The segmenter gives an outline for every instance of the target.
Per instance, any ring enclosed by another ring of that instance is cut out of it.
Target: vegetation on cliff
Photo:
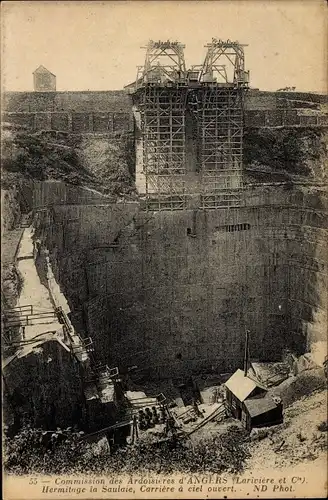
[[[13,179],[24,177],[28,179],[44,180],[47,179],[56,179],[75,184],[81,184],[85,182],[95,186],[95,179],[89,173],[82,169],[80,164],[75,143],[63,135],[60,137],[53,135],[46,136],[41,133],[30,133],[26,131],[15,131],[5,135],[3,142],[2,167],[2,181],[5,186]]]
[[[327,156],[327,138],[323,129],[309,128],[282,128],[272,129],[268,128],[256,129],[249,128],[245,130],[243,150],[244,156],[244,163],[246,174],[250,181],[266,182],[277,181],[296,180],[296,178],[320,181],[324,181],[326,176],[325,167]]]
[[[63,132],[49,131],[44,131],[33,133],[10,126],[3,135],[2,148],[2,188],[8,188],[18,182],[26,179],[33,180],[60,180],[67,183],[89,187],[114,196],[121,196],[132,192],[134,180],[131,165],[131,145],[123,133],[113,141],[107,140],[108,146],[112,153],[106,155],[101,159],[105,166],[102,170],[102,175],[98,175],[97,168],[91,168],[85,161],[84,143],[81,136]],[[109,147],[113,143],[115,147]],[[96,157],[92,161],[96,163]]]

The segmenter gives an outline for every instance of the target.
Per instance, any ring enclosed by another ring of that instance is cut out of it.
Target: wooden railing
[[[3,311],[3,319],[5,327],[23,326],[27,326],[33,324],[39,323],[45,320],[51,319],[56,321],[57,315],[53,310],[37,312],[32,305],[27,305],[25,306],[19,306],[12,309]]]

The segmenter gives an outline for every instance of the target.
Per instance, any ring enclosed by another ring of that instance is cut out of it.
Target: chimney
[[[244,357],[244,375],[246,378],[248,370],[248,366],[249,358],[248,360],[249,348],[249,335],[250,331],[248,330],[246,330],[245,346]]]

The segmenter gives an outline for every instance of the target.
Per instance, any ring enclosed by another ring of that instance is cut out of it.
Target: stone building
[[[34,91],[39,92],[56,92],[56,76],[44,67],[45,66],[40,65],[33,73],[34,87]]]

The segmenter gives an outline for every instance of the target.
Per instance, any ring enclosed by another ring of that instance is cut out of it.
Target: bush
[[[307,176],[310,175],[311,171],[307,163],[312,162],[318,158],[320,154],[320,150],[321,132],[314,129],[305,129],[300,130],[294,129],[280,128],[282,129],[246,129],[244,136],[244,163],[246,168],[250,168],[258,166],[270,168],[273,173],[282,172],[288,179],[288,174],[294,174]]]
[[[320,423],[317,427],[320,432],[327,432],[328,430],[328,422],[326,421],[324,421]]]
[[[41,473],[45,474],[50,473],[64,473],[67,469],[67,464],[73,463],[79,454],[81,447],[80,440],[81,434],[70,429],[63,431],[59,429],[54,432],[45,431],[27,426],[13,438],[6,437],[4,445],[4,466],[6,471],[11,473],[18,474]]]
[[[204,473],[229,471],[234,472],[240,472],[243,468],[244,462],[249,455],[246,440],[246,433],[235,426],[231,426],[224,434],[207,438],[192,446],[190,441],[171,441],[151,444],[140,441],[134,445],[120,448],[114,453],[105,452],[99,456],[93,453],[93,445],[80,440],[80,434],[70,430],[48,433],[28,427],[23,430],[13,439],[6,439],[5,446],[5,470],[10,473],[21,474],[35,473],[52,474],[87,472],[96,474],[111,473],[131,474],[136,473]]]

